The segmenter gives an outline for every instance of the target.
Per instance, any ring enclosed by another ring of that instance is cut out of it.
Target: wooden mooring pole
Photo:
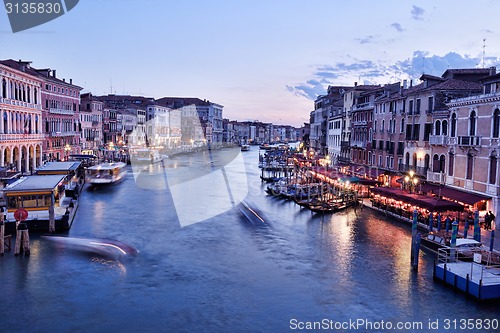
[[[16,237],[15,250],[14,254],[16,255],[20,254],[22,248],[26,256],[29,256],[30,254],[29,231],[28,230],[27,224],[23,222],[22,222],[18,224],[18,225],[16,233]]]
[[[4,217],[3,212],[1,212],[0,217],[0,254],[3,255],[4,255],[5,245],[5,227],[3,219]]]

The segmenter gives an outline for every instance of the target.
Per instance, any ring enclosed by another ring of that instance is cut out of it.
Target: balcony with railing
[[[374,107],[374,103],[372,102],[365,102],[367,103],[362,103],[354,105],[353,107],[353,111],[357,111],[366,110],[372,109]]]
[[[430,135],[429,138],[429,144],[431,145],[444,146],[448,145],[449,141],[449,139],[448,135]]]
[[[427,181],[433,182],[436,183],[444,184],[446,180],[446,174],[443,172],[434,172],[428,171],[427,174]]]
[[[34,109],[41,110],[41,105],[39,104],[30,103],[16,100],[7,98],[0,98],[0,104],[7,104],[15,106],[20,106],[29,108]]]
[[[481,145],[481,137],[477,136],[459,136],[458,139],[458,144],[459,146],[470,147],[476,147]]]
[[[75,136],[79,134],[80,133],[72,131],[68,131],[60,132],[55,131],[53,132],[49,132],[49,137],[62,137]]]
[[[367,145],[365,141],[352,141],[351,143],[351,147],[356,148],[366,148],[366,144]]]
[[[341,156],[338,156],[337,161],[340,163],[349,164],[350,162],[350,158]]]
[[[49,108],[49,113],[52,114],[72,115],[74,115],[75,114],[73,110],[68,110],[56,108]]]
[[[22,141],[31,140],[41,140],[45,139],[45,135],[43,134],[0,134],[0,141],[13,141],[24,140]]]
[[[405,172],[414,171],[415,173],[416,174],[420,176],[427,177],[428,167],[422,167],[418,166],[416,167],[412,165],[400,164],[398,166],[398,170],[401,172]]]

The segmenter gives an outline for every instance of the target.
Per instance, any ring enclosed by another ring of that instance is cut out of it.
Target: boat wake
[[[265,217],[262,212],[261,212],[246,201],[244,199],[238,206],[239,210],[246,219],[248,221],[252,224],[257,225],[266,225],[268,224]]]
[[[115,240],[96,238],[72,237],[57,235],[43,235],[42,238],[52,243],[55,247],[67,250],[94,255],[98,255],[107,259],[120,260],[136,256],[138,252],[134,247]]]

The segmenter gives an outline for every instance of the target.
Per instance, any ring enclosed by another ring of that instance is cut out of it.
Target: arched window
[[[441,135],[441,123],[438,119],[435,124],[435,135]]]
[[[4,111],[3,116],[3,133],[6,134],[8,133],[8,118],[7,113],[8,112]]]
[[[454,153],[455,152],[451,151],[449,153],[449,157],[448,174],[449,176],[453,176],[454,170]]]
[[[434,156],[433,154],[433,172],[439,172],[439,157],[436,153]]]
[[[441,173],[445,172],[445,155],[441,155],[439,161],[439,172],[441,172]]]
[[[38,104],[37,99],[37,95],[38,91],[36,87],[34,90],[34,104]]]
[[[457,118],[455,113],[453,113],[451,119],[451,137],[456,137],[456,130],[457,122]]]
[[[417,155],[415,152],[413,155],[413,165],[416,170],[417,164]]]
[[[405,118],[402,118],[401,120],[400,133],[403,133],[405,130]]]
[[[470,151],[467,155],[467,164],[466,175],[466,179],[472,179],[473,169],[474,157]]]
[[[493,117],[493,122],[492,127],[493,125],[492,133],[492,137],[494,138],[498,138],[500,133],[500,111],[498,108],[494,110]]]
[[[426,154],[424,158],[424,170],[425,168],[424,172],[425,174],[428,170],[430,165],[430,158],[429,154]]]
[[[31,103],[31,97],[30,95],[31,91],[29,85],[27,88],[27,102],[30,103]]]
[[[497,178],[497,156],[495,151],[491,154],[490,158],[489,167],[489,183],[492,184],[496,184]]]
[[[405,163],[407,167],[410,165],[410,156],[409,152],[407,152],[405,158]]]
[[[385,120],[382,120],[381,132],[384,132],[385,128]]]
[[[447,120],[443,120],[442,123],[442,135],[448,135],[448,124]]]
[[[476,132],[476,113],[477,112],[473,111],[470,113],[469,120],[469,135],[471,136],[475,136]]]
[[[7,94],[7,84],[5,79],[3,79],[2,82],[2,96],[3,98],[7,98],[8,97]]]

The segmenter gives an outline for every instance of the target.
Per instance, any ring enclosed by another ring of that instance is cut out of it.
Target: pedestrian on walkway
[[[489,227],[491,220],[490,215],[490,211],[489,211],[485,214],[484,219],[484,229],[487,230],[489,229]]]
[[[492,228],[492,224],[493,224],[496,217],[495,216],[490,210],[489,212],[489,217],[488,230],[491,230]]]

